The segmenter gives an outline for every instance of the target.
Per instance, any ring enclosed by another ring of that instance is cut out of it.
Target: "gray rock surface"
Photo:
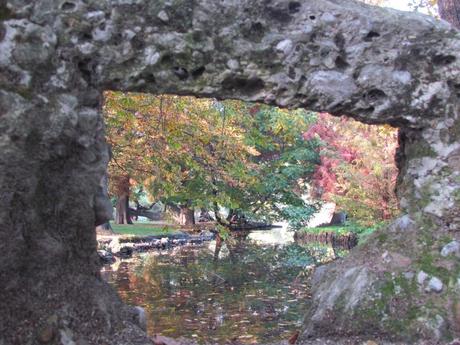
[[[420,271],[417,275],[417,282],[419,285],[423,285],[425,283],[426,279],[430,278],[428,277],[430,276],[423,271]]]
[[[309,324],[310,334],[317,335],[326,329],[337,335],[395,332],[391,322],[403,319],[407,309],[391,305],[396,301],[388,297],[388,310],[376,310],[371,314],[362,313],[383,292],[392,292],[393,279],[399,274],[392,261],[384,263],[376,261],[384,251],[408,255],[414,263],[437,245],[437,240],[448,231],[458,230],[460,222],[459,192],[460,150],[459,135],[460,35],[448,25],[426,16],[367,6],[350,0],[286,1],[197,0],[193,1],[101,0],[44,0],[40,1],[9,0],[0,2],[0,249],[2,256],[0,271],[0,314],[10,316],[0,318],[0,343],[32,344],[51,315],[57,315],[56,332],[64,343],[148,344],[149,340],[132,319],[132,313],[100,278],[94,226],[103,223],[110,215],[102,181],[109,157],[101,112],[104,90],[113,90],[184,94],[203,97],[232,98],[348,115],[368,123],[401,126],[400,147],[397,157],[399,168],[398,193],[403,211],[414,223],[404,230],[397,223],[386,236],[374,237],[375,247],[362,247],[344,261],[326,269],[318,285],[328,290],[314,289],[312,314],[316,321]],[[396,332],[430,338],[433,333],[414,323]],[[448,310],[444,328],[459,332],[450,326],[459,322]],[[329,309],[321,313],[319,301],[325,301]],[[434,300],[429,304],[441,308],[440,301]]]
[[[427,286],[426,291],[433,292],[441,292],[443,289],[443,285],[442,281],[438,278],[436,277],[432,277],[429,281]]]
[[[147,329],[147,321],[145,309],[139,306],[135,306],[134,308],[135,314],[135,318],[136,322],[142,330],[146,331]]]
[[[452,241],[444,246],[441,251],[441,256],[446,257],[450,255],[453,255],[460,256],[460,242],[456,241]]]

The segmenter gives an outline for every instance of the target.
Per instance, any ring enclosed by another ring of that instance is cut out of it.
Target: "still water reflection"
[[[198,246],[177,247],[166,251],[146,253],[104,268],[103,275],[117,289],[124,300],[129,304],[143,306],[148,312],[148,333],[153,334],[161,334],[165,336],[194,338],[199,342],[207,342],[223,344],[235,341],[245,344],[276,341],[282,339],[288,339],[300,326],[309,302],[309,275],[313,266],[346,255],[347,250],[335,248],[320,243],[296,244],[283,228],[271,231],[255,232],[232,238],[223,245],[216,260],[214,251],[216,245],[215,241]]]

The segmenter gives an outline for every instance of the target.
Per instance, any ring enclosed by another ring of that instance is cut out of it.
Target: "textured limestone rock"
[[[426,290],[430,292],[441,292],[443,289],[443,285],[442,281],[438,278],[436,277],[432,277],[428,283]]]
[[[456,241],[452,241],[444,246],[441,251],[441,256],[445,257],[451,255],[455,255],[460,256],[460,242]]]
[[[417,282],[419,285],[423,285],[427,278],[429,278],[429,275],[424,272],[425,271],[420,271],[417,275]]]
[[[11,317],[0,317],[0,343],[34,343],[51,314],[57,315],[56,333],[68,342],[122,344],[149,343],[133,319],[131,310],[122,306],[114,294],[100,278],[94,227],[110,217],[102,181],[109,156],[104,137],[101,113],[102,92],[108,89],[243,99],[288,107],[301,107],[341,115],[345,114],[368,123],[388,123],[402,128],[400,137],[398,194],[406,216],[373,237],[373,244],[359,249],[349,258],[326,269],[314,294],[311,315],[316,316],[305,334],[318,335],[326,327],[332,333],[367,334],[373,332],[432,337],[432,331],[419,332],[418,320],[435,320],[435,314],[425,308],[423,317],[411,319],[412,312],[425,302],[436,307],[445,307],[440,300],[423,300],[431,297],[415,296],[412,304],[398,303],[397,291],[409,291],[398,277],[404,268],[393,260],[378,262],[385,250],[395,257],[408,257],[417,272],[429,263],[431,270],[438,267],[439,239],[444,236],[459,238],[460,210],[460,124],[458,99],[460,95],[460,36],[450,26],[425,16],[372,7],[346,0],[288,1],[192,0],[44,0],[40,1],[4,0],[0,2],[0,248],[2,259],[0,269],[0,313]],[[453,263],[442,269],[447,280],[459,267]],[[407,328],[394,327],[397,320],[407,320]],[[454,321],[448,310],[444,321],[447,326]],[[327,301],[327,311],[320,313],[320,301]],[[434,259],[428,263],[420,260],[426,253]],[[447,302],[453,293],[446,289],[443,296]],[[384,310],[379,301],[389,302]]]

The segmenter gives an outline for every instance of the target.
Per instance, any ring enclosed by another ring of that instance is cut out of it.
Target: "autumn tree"
[[[294,228],[305,224],[316,209],[314,205],[306,203],[303,197],[307,193],[309,181],[319,160],[316,150],[316,144],[304,140],[302,136],[303,131],[308,128],[312,120],[312,114],[302,110],[290,111],[262,105],[244,104],[245,109],[237,111],[232,111],[233,104],[224,101],[223,108],[228,114],[228,121],[234,116],[238,117],[245,131],[243,139],[248,146],[244,160],[240,159],[225,169],[230,174],[226,177],[218,177],[212,179],[212,192],[215,196],[214,210],[221,225],[225,226],[233,219],[239,220],[242,215],[266,220],[281,219],[289,221]],[[229,215],[225,221],[219,214],[218,205],[225,205],[229,210]]]
[[[194,209],[198,207],[210,207],[206,201],[209,197],[208,188],[211,177],[217,175],[227,177],[228,173],[222,166],[223,161],[231,163],[245,159],[245,153],[248,148],[243,141],[241,126],[237,122],[225,120],[225,115],[221,114],[216,102],[212,100],[183,97],[174,97],[174,103],[175,109],[174,116],[165,120],[168,124],[165,128],[163,140],[167,143],[163,148],[159,157],[152,156],[151,160],[156,168],[154,173],[146,181],[147,188],[150,193],[160,198],[167,205],[169,210],[182,225],[190,225],[194,223]]]
[[[395,151],[397,146],[397,130],[389,126],[373,126],[364,124],[345,117],[337,118],[325,113],[320,113],[317,121],[304,135],[305,139],[318,140],[320,144],[321,163],[316,170],[313,181],[317,197],[335,202],[338,208],[346,212],[357,221],[368,224],[392,218],[398,213],[398,204],[394,190],[398,172],[394,160]]]
[[[172,96],[153,96],[145,94],[127,94],[119,92],[106,92],[104,110],[107,129],[107,139],[112,149],[112,158],[109,165],[110,182],[109,186],[110,194],[116,198],[116,222],[122,224],[129,224],[131,220],[129,202],[133,187],[141,188],[148,177],[154,175],[156,170],[168,163],[170,142],[174,136],[169,134],[176,126],[172,124],[171,120],[178,116]]]
[[[212,100],[199,99],[167,95],[155,96],[143,94],[126,94],[118,92],[106,93],[105,113],[106,117],[108,140],[112,147],[113,158],[109,166],[111,193],[116,197],[117,223],[130,223],[129,208],[129,197],[132,193],[133,187],[137,190],[141,189],[148,193],[152,200],[162,200],[167,206],[168,212],[182,225],[190,225],[194,223],[194,207],[202,205],[204,186],[210,182],[205,179],[211,174],[225,175],[220,165],[222,159],[230,162],[244,160],[243,152],[248,149],[242,139],[242,130],[237,123],[226,120]]]
[[[280,217],[301,220],[307,218],[313,211],[302,199],[308,177],[314,172],[314,165],[318,160],[317,154],[312,148],[312,143],[303,140],[301,133],[308,128],[312,115],[304,111],[290,111],[233,101],[218,102],[214,100],[196,99],[188,97],[112,93],[107,96],[106,111],[108,130],[108,139],[113,148],[113,160],[110,165],[112,192],[117,195],[117,210],[120,205],[120,214],[130,196],[129,187],[134,184],[141,185],[156,200],[161,200],[176,212],[182,224],[193,224],[193,210],[198,207],[213,210],[218,221],[223,225],[228,225],[234,220],[246,216],[271,219],[276,215]],[[229,210],[225,218],[221,213],[222,209]],[[120,221],[130,221],[122,217],[116,217]]]
[[[153,194],[162,193],[165,200],[189,207],[198,207],[213,210],[217,220],[223,226],[230,226],[241,221],[243,217],[249,217],[269,220],[277,217],[297,221],[308,218],[313,211],[302,199],[302,193],[307,185],[300,185],[314,172],[314,165],[318,158],[310,143],[302,139],[302,131],[309,127],[310,115],[304,111],[289,111],[236,101],[213,102],[207,104],[200,101],[201,107],[197,107],[196,101],[188,105],[184,104],[182,112],[187,115],[188,125],[183,129],[184,139],[176,143],[176,153],[171,166],[160,169],[150,182],[150,189]],[[176,174],[171,174],[171,168],[176,169]],[[226,215],[222,214],[222,209],[229,211]]]

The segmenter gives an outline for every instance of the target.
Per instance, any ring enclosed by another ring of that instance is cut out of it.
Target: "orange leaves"
[[[397,173],[394,157],[397,146],[397,130],[389,126],[370,126],[344,117],[336,118],[321,112],[316,123],[303,135],[305,139],[319,139],[323,144],[320,149],[321,159],[321,164],[317,169],[314,176],[315,189],[321,194],[322,198],[335,200],[339,207],[357,218],[368,220],[383,220],[395,214],[399,208],[394,191]]]
[[[257,150],[244,142],[245,129],[241,125],[240,118],[244,113],[225,114],[225,107],[218,107],[219,103],[210,99],[200,99],[167,95],[156,96],[145,94],[113,92],[106,92],[104,110],[107,129],[107,140],[112,148],[113,157],[109,167],[110,175],[114,176],[129,175],[141,184],[147,184],[158,193],[177,192],[184,183],[202,175],[217,175],[229,185],[236,185],[240,182],[232,178],[227,167],[233,161],[246,162],[248,157],[258,155]],[[237,108],[244,105],[228,101]]]
[[[261,154],[255,147],[251,146],[246,146],[245,148],[246,152],[253,156],[260,156]]]

